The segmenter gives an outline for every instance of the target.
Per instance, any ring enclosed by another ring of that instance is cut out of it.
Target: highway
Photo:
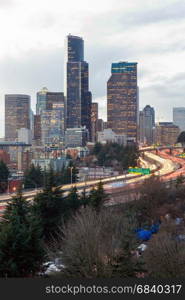
[[[104,185],[105,190],[109,190],[115,188],[123,186],[124,187],[132,187],[146,179],[152,175],[128,174],[122,174],[124,175],[115,176],[107,178],[82,182],[71,184],[64,185],[60,189],[66,193],[70,191],[72,187],[77,187],[78,190],[81,191],[85,188],[87,191],[94,186],[95,186],[101,181]],[[178,169],[177,163],[173,161],[168,158],[163,158],[151,152],[144,152],[144,158],[140,158],[140,164],[145,168],[150,168],[153,174],[160,176],[165,176],[174,172]],[[17,195],[15,194],[4,194],[0,196],[0,211],[2,206],[3,210],[7,202],[13,198],[11,197]],[[23,196],[28,200],[32,200],[37,193],[42,191],[42,189],[36,189],[29,191],[23,191]]]

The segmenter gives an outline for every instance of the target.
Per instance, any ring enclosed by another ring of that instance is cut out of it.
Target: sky
[[[90,89],[93,96],[93,102],[99,102],[99,117],[106,120],[106,91],[107,81],[111,74],[111,62],[130,61],[138,62],[138,78],[140,109],[149,104],[156,109],[156,121],[172,121],[172,107],[185,106],[185,1],[181,0],[87,0],[6,0],[0,0],[0,126],[0,137],[4,137],[4,95],[11,93],[27,94],[31,96],[32,102],[32,109],[35,110],[36,92],[45,86],[51,91],[63,91],[64,55],[64,40],[69,33],[83,37],[85,44],[85,59],[89,64]]]

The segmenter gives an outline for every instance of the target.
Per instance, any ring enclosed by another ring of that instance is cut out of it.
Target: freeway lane
[[[116,176],[102,179],[76,183],[77,184],[71,184],[65,185],[61,187],[61,190],[68,192],[71,188],[76,186],[78,190],[81,190],[85,188],[90,188],[96,185],[100,182],[104,183],[104,184],[106,190],[106,184],[110,184],[112,182],[117,182],[124,181],[124,185],[128,188],[128,187],[132,187],[146,179],[150,177],[152,175],[144,175],[136,174],[138,175],[128,174],[127,175],[123,174],[123,175]],[[168,159],[161,158],[161,157],[149,152],[145,152],[144,155],[145,155],[145,159],[141,159],[141,163],[146,166],[150,166],[150,167],[154,172],[154,174],[158,176],[162,176],[168,174],[169,174],[175,171],[177,167],[175,163]],[[34,190],[25,192],[24,190],[23,192],[23,196],[29,200],[31,200],[37,193],[42,191],[42,189],[37,189],[39,190]],[[1,196],[0,197],[0,203],[2,206],[6,204],[7,201],[11,200],[12,196],[15,196],[15,194],[5,194]],[[158,167],[159,164],[161,166],[160,170],[156,171],[155,171]],[[147,159],[154,161],[151,163],[148,162]]]

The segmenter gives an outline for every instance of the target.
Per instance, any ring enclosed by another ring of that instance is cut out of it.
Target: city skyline
[[[27,94],[31,96],[32,106],[35,111],[36,94],[43,86],[47,86],[50,91],[56,91],[60,92],[64,90],[63,84],[64,39],[68,33],[82,36],[86,42],[85,56],[90,68],[90,89],[92,93],[92,101],[100,104],[99,117],[106,119],[106,83],[110,73],[112,61],[137,61],[139,66],[138,71],[138,80],[140,91],[140,110],[148,103],[156,109],[156,121],[172,120],[172,108],[184,106],[184,98],[183,93],[185,81],[184,67],[181,63],[185,57],[184,49],[185,45],[183,34],[184,30],[184,21],[185,3],[175,0],[160,1],[150,4],[145,0],[136,0],[126,4],[119,0],[95,2],[89,6],[88,1],[79,0],[78,5],[72,6],[72,3],[68,3],[63,7],[61,1],[56,0],[54,5],[48,1],[27,2],[19,0],[0,1],[1,21],[1,32],[2,46],[0,52],[0,95],[1,111],[4,112],[4,94]],[[0,121],[1,128],[0,137],[4,132],[4,113],[1,114]]]

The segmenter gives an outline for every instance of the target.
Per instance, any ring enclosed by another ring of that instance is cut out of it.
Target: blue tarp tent
[[[152,234],[151,230],[140,229],[142,230],[138,230],[137,233],[137,237],[142,240],[145,241],[149,240],[151,238]]]

